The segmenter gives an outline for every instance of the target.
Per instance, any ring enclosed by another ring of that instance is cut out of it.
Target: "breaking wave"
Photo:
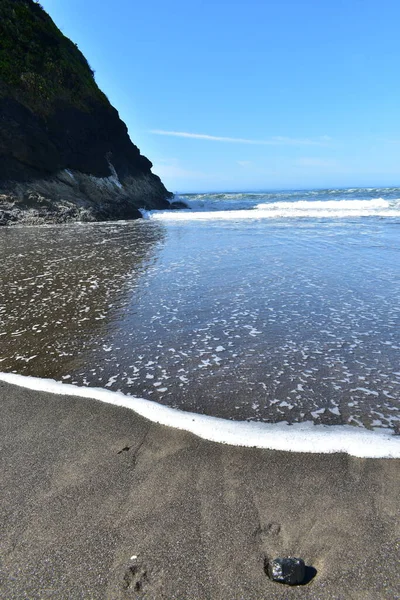
[[[387,200],[380,198],[350,200],[346,199],[334,200],[324,200],[270,201],[266,194],[214,194],[209,196],[203,195],[196,196],[193,200],[188,196],[184,198],[190,207],[188,210],[169,212],[155,212],[150,215],[152,219],[173,221],[198,220],[235,220],[313,218],[320,219],[365,217],[400,218],[400,198]],[[267,201],[259,203],[260,196]]]

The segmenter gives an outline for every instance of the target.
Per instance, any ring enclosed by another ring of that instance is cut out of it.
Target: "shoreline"
[[[230,446],[202,440],[187,432],[152,423],[128,409],[78,397],[54,395],[0,382],[2,499],[1,506],[2,535],[0,541],[0,595],[8,598],[82,598],[119,600],[124,598],[246,600],[302,598],[314,600],[381,599],[400,599],[400,573],[398,569],[400,466],[400,460],[355,458],[345,454],[305,454]],[[264,561],[284,554],[301,557],[318,572],[309,584],[291,588],[271,582],[264,573]]]
[[[18,386],[40,392],[48,392],[62,396],[75,396],[80,398],[96,400],[108,404],[126,408],[155,423],[191,433],[205,440],[234,446],[304,453],[321,453],[326,454],[342,452],[358,458],[400,458],[400,436],[395,434],[394,430],[371,431],[364,428],[346,425],[333,426],[327,425],[316,425],[311,422],[297,423],[290,425],[285,422],[271,424],[262,422],[242,421],[235,421],[174,409],[153,401],[100,388],[86,387],[62,383],[54,380],[0,372],[0,380]]]

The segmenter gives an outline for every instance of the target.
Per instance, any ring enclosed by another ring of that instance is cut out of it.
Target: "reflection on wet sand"
[[[350,424],[360,426],[398,429],[400,421],[399,321],[398,236],[395,228],[380,222],[346,223],[328,221],[323,223],[245,222],[176,223],[150,219],[132,223],[92,224],[42,228],[17,228],[0,232],[0,250],[3,260],[0,288],[0,370],[53,378],[69,383],[99,387],[147,398],[177,408],[226,418],[293,423],[306,420],[329,425]]]
[[[60,227],[31,227],[3,229],[0,236],[0,253],[2,260],[0,287],[0,370],[44,377],[61,377],[67,373],[83,367],[85,354],[96,346],[103,331],[112,331],[113,323],[119,316],[140,278],[155,258],[158,246],[163,240],[162,226],[146,227],[140,222],[111,224],[79,224]]]

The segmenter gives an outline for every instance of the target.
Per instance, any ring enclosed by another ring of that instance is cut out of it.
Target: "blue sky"
[[[400,185],[400,95],[398,25],[400,21],[400,3],[396,0],[286,0],[242,1],[154,0],[150,2],[87,0],[40,0],[64,34],[77,43],[96,72],[96,80],[128,126],[132,140],[154,164],[153,169],[172,191],[245,190],[359,186]]]

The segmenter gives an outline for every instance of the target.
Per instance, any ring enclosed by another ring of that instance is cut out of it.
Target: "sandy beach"
[[[37,392],[0,382],[1,418],[1,553],[0,597],[6,599],[123,599],[127,598],[176,599],[347,599],[400,599],[400,572],[398,568],[400,529],[399,523],[400,461],[392,459],[357,459],[344,454],[302,454],[235,447],[204,441],[188,433],[153,424],[132,411],[91,400]],[[307,585],[290,588],[270,581],[264,571],[265,560],[281,555],[299,556],[318,571]]]

